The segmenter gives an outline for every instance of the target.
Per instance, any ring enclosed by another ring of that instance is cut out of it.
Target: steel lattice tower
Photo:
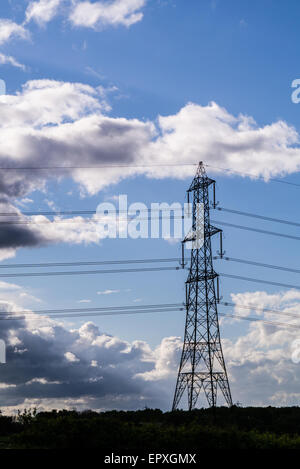
[[[190,268],[186,284],[186,321],[184,342],[179,369],[172,410],[176,410],[183,395],[187,389],[188,405],[189,411],[195,408],[200,392],[203,389],[210,407],[215,407],[217,400],[217,388],[221,390],[228,406],[232,406],[232,399],[220,339],[217,306],[219,294],[218,274],[213,269],[211,238],[215,233],[220,233],[220,254],[222,258],[222,231],[210,224],[209,186],[213,185],[214,193],[213,207],[215,208],[215,181],[207,177],[202,161],[198,167],[196,175],[187,193],[193,195],[192,212],[192,232],[184,238],[183,243],[188,241],[193,243],[191,253]],[[217,283],[217,296],[215,286],[215,278]]]

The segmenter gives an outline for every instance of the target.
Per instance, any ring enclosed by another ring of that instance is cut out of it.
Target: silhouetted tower
[[[213,185],[213,208],[216,208],[215,197],[215,181],[207,177],[202,161],[187,193],[189,203],[189,195],[193,193],[192,212],[192,230],[182,242],[192,242],[190,268],[186,284],[186,320],[184,342],[178,375],[172,410],[177,409],[184,392],[187,391],[188,403],[188,410],[195,408],[200,391],[203,390],[210,407],[215,407],[217,400],[217,388],[221,390],[228,406],[232,406],[232,400],[222,349],[220,339],[217,306],[219,299],[219,290],[218,275],[213,268],[211,242],[211,236],[220,232],[220,257],[223,257],[222,246],[222,231],[210,224],[209,186]],[[215,278],[217,285],[217,296],[215,288]]]

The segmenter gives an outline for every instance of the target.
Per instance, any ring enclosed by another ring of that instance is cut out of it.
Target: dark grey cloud
[[[300,170],[300,151],[297,145],[300,137],[294,128],[281,121],[259,128],[251,117],[240,115],[237,118],[213,102],[206,106],[189,103],[175,115],[161,116],[154,122],[109,116],[104,89],[95,89],[87,85],[46,80],[34,80],[26,83],[20,92],[15,95],[0,97],[0,168],[15,167],[27,167],[31,168],[67,166],[71,168],[63,170],[0,170],[0,197],[7,197],[7,203],[15,204],[16,199],[23,197],[36,190],[46,189],[48,181],[70,178],[76,183],[82,195],[95,195],[102,189],[123,179],[141,175],[151,178],[184,178],[193,176],[194,167],[190,165],[178,167],[172,163],[196,163],[201,160],[214,166],[227,167],[245,174],[254,173],[268,178]],[[16,249],[23,246],[38,246],[46,242],[61,242],[60,237],[53,234],[51,239],[41,230],[35,230],[30,226],[8,229],[3,233],[0,248],[0,258],[4,258],[6,249]],[[93,169],[73,169],[77,166],[97,166],[110,165],[116,167]],[[66,238],[67,242],[74,242],[74,237]],[[165,162],[167,167],[160,166]]]
[[[45,319],[45,326],[35,324],[33,320],[2,321],[4,327],[1,327],[0,336],[7,344],[7,363],[1,366],[0,398],[2,407],[21,406],[27,401],[51,399],[69,401],[84,398],[86,402],[86,407],[101,408],[130,407],[134,405],[142,408],[147,400],[147,405],[160,406],[168,405],[168,393],[155,382],[147,381],[143,375],[155,368],[155,358],[151,356],[150,348],[143,342],[129,343],[103,333],[93,323],[87,323],[78,330],[67,331],[63,326]],[[0,307],[5,309],[5,303]],[[175,354],[179,351],[175,348]]]
[[[42,235],[35,232],[26,227],[23,227],[19,225],[0,225],[0,249],[12,248],[29,247],[38,247],[47,242]]]

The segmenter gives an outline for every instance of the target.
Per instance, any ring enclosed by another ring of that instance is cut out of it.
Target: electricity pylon
[[[213,186],[213,208],[216,208],[215,195],[215,181],[207,177],[202,161],[198,167],[197,172],[187,193],[189,203],[189,195],[193,194],[192,211],[192,230],[183,241],[192,243],[190,266],[188,277],[186,281],[186,320],[184,341],[177,381],[172,410],[176,410],[185,391],[187,389],[188,409],[191,410],[195,408],[200,391],[203,390],[210,407],[215,407],[217,400],[217,389],[220,389],[228,406],[232,406],[232,399],[221,345],[217,307],[219,300],[219,291],[218,274],[214,271],[212,259],[211,237],[220,232],[220,257],[223,257],[222,244],[222,231],[210,224],[209,186]],[[215,279],[217,284],[217,296],[215,286]]]

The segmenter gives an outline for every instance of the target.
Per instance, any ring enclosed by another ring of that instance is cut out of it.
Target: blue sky
[[[220,168],[230,168],[245,175],[240,176],[210,169],[208,174],[217,180],[217,196],[221,206],[289,220],[297,220],[299,187],[268,181],[272,177],[300,184],[300,152],[299,148],[300,106],[291,101],[291,82],[299,76],[299,1],[261,0],[213,0],[140,0],[75,2],[54,0],[43,7],[43,1],[2,1],[0,8],[0,78],[6,81],[7,97],[2,97],[0,158],[2,166],[10,159],[30,166],[114,162],[204,162]],[[112,173],[100,172],[96,182],[88,171],[79,175],[71,172],[64,178],[46,172],[38,179],[32,172],[22,173],[17,190],[15,181],[6,182],[7,175],[2,173],[4,206],[17,206],[25,210],[68,209],[95,209],[99,203],[119,194],[127,194],[129,202],[184,202],[186,190],[193,176],[194,168],[187,168],[184,178],[181,168],[151,175],[145,171],[128,177],[121,169]],[[4,288],[2,302],[35,309],[80,307],[80,300],[89,300],[88,307],[183,302],[185,272],[139,274],[10,279],[4,280],[18,285],[27,296],[11,297]],[[245,321],[222,320],[222,335],[225,340],[225,356],[232,378],[234,399],[257,404],[292,404],[299,397],[296,389],[289,389],[284,369],[293,366],[292,374],[299,371],[289,358],[291,344],[299,334],[281,336],[264,325],[251,326]],[[9,249],[8,241],[0,251],[2,263],[175,257],[180,254],[179,245],[160,240],[104,240],[100,242],[83,242],[73,236],[43,231],[29,248],[26,244]],[[155,370],[159,368],[159,353],[163,354],[162,341],[169,337],[183,337],[184,315],[180,312],[120,317],[92,318],[93,322],[102,332],[129,342],[144,341],[156,352]],[[224,247],[228,256],[298,268],[299,256],[297,242],[229,228],[224,228]],[[267,307],[300,309],[298,297],[286,306],[282,297],[286,292],[275,287],[221,279],[223,300],[232,301],[231,294],[240,294],[239,301],[253,301]],[[264,364],[276,362],[283,385],[276,388],[273,375],[254,399],[237,377],[249,370],[260,378],[257,361],[258,347]],[[296,275],[217,261],[215,267],[217,271],[249,276],[298,285],[299,281]],[[298,235],[296,228],[229,215],[224,213],[212,213],[213,219]],[[149,403],[166,407],[174,386],[174,367],[158,373],[158,379],[165,379],[165,400],[160,404],[154,388]],[[99,136],[90,131],[99,114],[114,136],[114,147],[104,154],[110,137],[103,129]],[[46,406],[57,405],[44,401],[43,391],[35,391],[27,398]],[[65,323],[66,330],[84,327],[86,318]],[[176,341],[168,347],[177,358],[180,347]],[[125,140],[119,144],[118,127],[129,126],[122,130]],[[99,152],[93,148],[94,138],[99,139]],[[21,390],[16,404],[22,405],[24,397]],[[88,90],[71,85],[76,83],[90,86]],[[249,171],[260,178],[252,180],[246,175]],[[96,294],[107,290],[118,290],[106,295]],[[97,407],[110,407],[109,400]],[[256,335],[262,338],[256,343],[252,337]],[[29,380],[45,378],[31,375]],[[15,406],[8,399],[7,408]],[[70,399],[62,393],[61,399]]]

